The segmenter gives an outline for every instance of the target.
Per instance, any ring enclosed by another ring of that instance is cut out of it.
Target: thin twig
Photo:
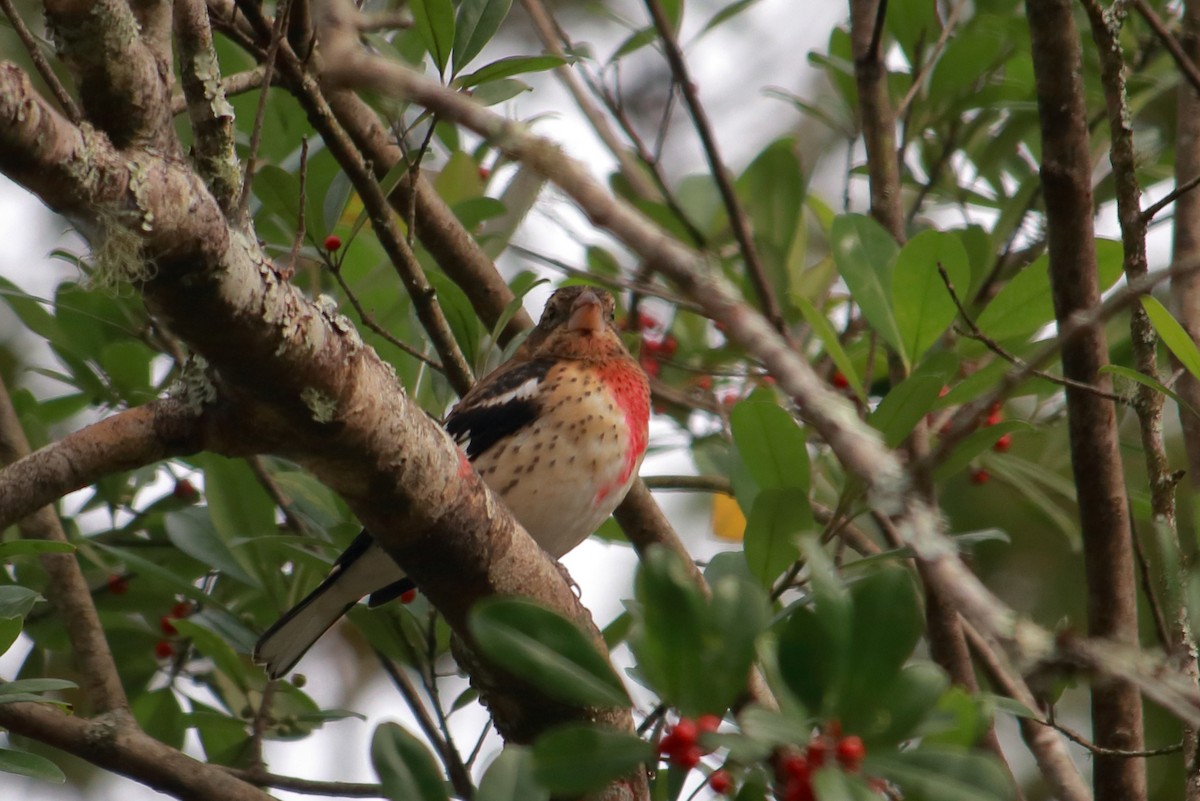
[[[665,54],[700,139],[714,180],[722,197],[732,230],[740,248],[750,279],[756,290],[764,315],[780,333],[786,336],[786,326],[780,307],[755,247],[748,217],[733,187],[729,171],[721,157],[713,130],[699,98],[671,24],[659,0],[645,0],[645,4],[652,18],[664,48]]]
[[[1019,368],[1028,370],[1031,375],[1061,386],[1074,388],[1085,391],[1119,404],[1128,405],[1130,400],[1087,383],[1049,373],[1042,370],[1032,368],[1023,360],[1010,352],[980,329],[963,305],[944,266],[938,263],[938,271],[960,315],[971,330],[963,334],[980,342],[999,357]]]
[[[24,23],[11,0],[0,0],[0,6],[12,24],[15,31],[25,47],[35,68],[43,80],[51,90],[67,118],[74,124],[79,124],[83,118],[78,107],[42,54],[37,40]]]
[[[264,72],[262,86],[245,162],[241,194],[237,206],[237,216],[243,219],[247,215],[254,171],[256,166],[257,154],[260,145],[268,98],[276,59],[283,40],[283,31],[291,0],[282,0],[276,10],[276,15],[264,63]]]
[[[647,476],[642,478],[648,489],[663,491],[694,491],[729,495],[733,494],[732,483],[726,478],[721,476],[687,475],[666,475],[662,476]]]
[[[248,743],[249,754],[248,761],[252,770],[265,770],[266,764],[264,760],[262,749],[263,739],[270,722],[270,710],[278,683],[277,679],[269,679],[264,686],[260,702],[255,712],[251,728],[251,736]]]
[[[301,138],[301,150],[300,154],[297,225],[287,265],[287,273],[289,277],[295,274],[302,244],[305,236],[306,228],[308,145],[307,135]]]
[[[1132,504],[1130,504],[1129,515],[1131,522],[1131,534],[1132,544],[1139,570],[1139,575],[1145,597],[1152,613],[1157,638],[1162,649],[1169,653],[1174,647],[1171,639],[1163,610],[1156,593],[1150,565],[1142,543],[1136,527],[1132,522],[1134,518]]]
[[[1192,85],[1195,91],[1200,92],[1200,69],[1187,54],[1180,43],[1167,27],[1163,21],[1144,0],[1132,0],[1132,5],[1149,25],[1160,39],[1172,57],[1183,74]]]
[[[332,781],[316,781],[281,775],[259,770],[222,767],[221,769],[240,780],[257,787],[269,787],[303,794],[365,798],[386,798],[382,786],[378,784]]]
[[[914,77],[908,90],[896,109],[896,115],[900,117],[905,116],[907,110],[925,79],[931,72],[941,52],[944,48],[958,20],[967,4],[966,0],[959,0],[951,9],[943,26],[938,39],[925,61]]]
[[[1147,207],[1141,214],[1143,223],[1149,223],[1155,216],[1160,211],[1165,207],[1173,203],[1180,197],[1200,185],[1200,175],[1196,175],[1181,185],[1177,187],[1160,200]]]
[[[376,322],[363,306],[344,278],[339,265],[330,263],[330,271],[359,316],[361,322],[372,331],[403,352],[423,362],[434,370],[444,374],[445,370],[440,363],[420,351],[397,338]]]
[[[438,752],[441,758],[457,794],[466,799],[470,799],[475,791],[467,770],[456,748],[439,731],[437,723],[430,717],[428,710],[420,698],[416,689],[401,668],[379,650],[375,648],[375,655],[394,685],[413,713],[422,732]]]
[[[1081,746],[1093,754],[1097,755],[1127,758],[1144,758],[1167,755],[1179,752],[1184,747],[1182,742],[1154,749],[1132,750],[1115,749],[1100,746],[1089,740],[1079,733],[1055,720],[1054,709],[1050,706],[1046,720],[1034,719],[1039,724],[1054,729],[1076,744]]]

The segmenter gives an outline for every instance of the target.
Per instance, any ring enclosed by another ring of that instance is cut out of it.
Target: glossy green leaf
[[[934,408],[942,389],[957,369],[958,362],[953,353],[945,352],[933,355],[907,378],[889,391],[868,419],[871,425],[880,431],[888,447],[896,447],[909,436],[919,421]]]
[[[630,702],[623,686],[606,659],[597,650],[597,646],[574,624],[557,614],[528,601],[517,599],[493,599],[476,604],[469,617],[469,628],[478,645],[485,654],[514,675],[538,687],[552,697],[568,703],[626,707]]]
[[[820,769],[813,774],[812,785],[817,801],[879,801],[881,794],[872,789],[862,777],[844,771],[840,766],[832,765]]]
[[[181,635],[190,639],[194,647],[203,655],[212,660],[217,667],[228,679],[233,681],[244,690],[249,689],[246,679],[247,669],[228,642],[220,635],[203,625],[207,621],[200,617],[192,619],[179,619],[172,622]]]
[[[479,783],[478,789],[474,797],[474,801],[547,801],[550,793],[538,783],[535,776],[535,761],[531,748],[509,744],[488,767]]]
[[[768,488],[756,495],[747,523],[744,540],[744,554],[752,574],[762,586],[769,588],[785,569],[795,561],[799,554],[798,540],[800,534],[813,530],[814,522],[806,491],[799,488]]]
[[[799,309],[805,320],[820,340],[826,352],[842,374],[846,378],[858,399],[865,403],[867,398],[861,379],[854,367],[853,363],[841,343],[837,333],[830,324],[827,318],[822,314],[805,298],[792,295],[792,301]]]
[[[16,585],[0,586],[0,619],[23,618],[29,613],[37,602],[45,600],[40,594],[31,589]]]
[[[0,772],[15,774],[53,783],[63,783],[66,779],[65,775],[57,765],[41,756],[31,753],[0,748]]]
[[[11,618],[0,618],[0,655],[5,654],[12,646],[20,635],[23,629],[23,618],[17,617]]]
[[[1013,797],[1013,788],[1003,770],[991,756],[943,746],[928,746],[913,750],[869,756],[863,771],[872,774],[879,775],[904,788],[906,794],[927,801],[1007,801]]]
[[[1176,403],[1194,415],[1200,417],[1200,411],[1190,405],[1181,396],[1158,381],[1149,377],[1137,370],[1119,365],[1107,364],[1098,369],[1100,373],[1106,373],[1144,385],[1165,396],[1170,398]]]
[[[182,748],[185,736],[185,715],[173,690],[167,686],[159,689],[143,693],[132,699],[131,707],[135,718],[143,731],[152,737],[176,749]]]
[[[423,41],[440,74],[444,72],[452,52],[456,34],[455,10],[452,0],[412,0],[409,5],[414,21],[414,28]]]
[[[244,568],[235,554],[221,538],[203,508],[193,507],[169,513],[164,517],[164,527],[171,542],[181,551],[223,574],[248,586],[261,589],[261,583]]]
[[[508,14],[513,0],[463,0],[458,10],[453,47],[453,66],[456,74],[466,67],[492,38]]]
[[[908,364],[911,357],[904,351],[904,342],[893,313],[892,294],[892,267],[898,251],[895,241],[875,220],[864,215],[850,214],[834,218],[830,237],[835,263],[852,296],[870,325],[897,354]]]
[[[871,746],[892,746],[912,736],[917,726],[931,714],[949,683],[943,671],[933,664],[919,662],[903,667],[883,692],[874,693],[869,703],[859,708],[856,723],[861,723],[862,728],[853,729]]]
[[[0,697],[11,694],[20,693],[40,693],[74,689],[78,689],[78,685],[73,681],[51,678],[32,678],[28,679],[21,679],[0,683]]]
[[[834,636],[820,616],[819,608],[800,606],[791,611],[780,635],[778,658],[781,677],[803,705],[817,715],[823,716],[832,711],[841,677],[841,671],[847,657],[847,650],[842,637]]]
[[[1151,296],[1143,296],[1140,301],[1159,336],[1172,353],[1192,376],[1200,380],[1200,349],[1183,327],[1159,301]]]
[[[804,432],[790,415],[775,403],[747,399],[737,404],[730,413],[731,428],[737,450],[751,477],[762,489],[789,487],[807,490],[809,482],[809,462]]]
[[[641,765],[654,759],[653,749],[649,743],[633,735],[583,723],[575,723],[559,727],[539,737],[533,746],[534,770],[538,783],[557,796],[575,796],[588,793],[601,788],[614,779],[633,773]]]
[[[457,82],[461,88],[469,88],[522,74],[545,71],[566,64],[565,60],[556,56],[545,55],[541,56],[516,56],[503,58],[489,64],[472,73],[460,77]]]
[[[639,619],[629,641],[638,658],[641,674],[660,695],[687,715],[723,712],[744,688],[746,673],[754,657],[756,640],[768,621],[765,601],[761,589],[736,575],[726,575],[712,585],[712,599],[704,599],[676,555],[662,548],[654,548],[644,557],[636,581]]]
[[[71,553],[76,550],[75,546],[65,542],[45,540],[19,539],[0,543],[0,562],[9,560],[14,557],[35,554],[58,553]]]
[[[274,502],[261,485],[246,461],[205,454],[197,460],[205,473],[205,496],[212,525],[225,543],[239,537],[272,534],[277,531]]]
[[[412,734],[396,724],[384,723],[377,727],[372,738],[370,749],[371,761],[382,784],[385,796],[392,801],[448,801],[448,796],[440,769],[426,746]]]
[[[906,352],[916,362],[941,337],[957,315],[957,308],[939,272],[939,267],[944,269],[960,297],[970,286],[970,268],[965,251],[958,237],[953,234],[927,230],[917,235],[904,246],[896,258],[892,282],[892,298],[896,323]]]

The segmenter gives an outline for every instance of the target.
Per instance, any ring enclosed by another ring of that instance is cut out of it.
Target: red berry
[[[950,388],[945,385],[939,390],[939,397],[944,397],[950,392]]]
[[[832,384],[835,388],[842,389],[849,387],[849,382],[845,375],[842,372],[838,371],[833,374],[831,381]]]
[[[975,469],[970,472],[969,477],[972,484],[979,485],[986,484],[990,479],[990,475],[988,471],[984,469]]]
[[[819,768],[825,763],[829,748],[828,742],[823,737],[816,737],[808,745],[806,756],[808,765],[813,768]]]
[[[478,172],[480,180],[485,182],[489,179],[491,174],[491,170],[486,167],[481,166],[478,168]]]
[[[861,738],[855,735],[851,735],[840,740],[837,745],[836,752],[837,761],[847,770],[855,771],[859,768],[866,754],[866,748]]]
[[[659,351],[663,353],[668,358],[672,357],[677,352],[678,342],[674,336],[668,334],[668,335],[664,337],[658,347]]]
[[[728,792],[732,786],[732,779],[728,772],[724,770],[718,770],[710,774],[708,781],[710,788],[717,793],[724,794]]]
[[[702,749],[697,745],[691,745],[673,754],[671,760],[673,764],[688,770],[695,768],[700,761],[703,754]]]
[[[694,382],[695,386],[700,389],[706,391],[710,391],[713,386],[713,380],[711,376],[707,375],[699,375]]]
[[[400,595],[399,599],[402,604],[410,604],[417,598],[417,591],[415,588],[407,590]]]
[[[784,773],[791,779],[807,779],[810,775],[811,771],[807,761],[804,757],[797,754],[793,754],[784,758],[781,766]]]
[[[760,380],[761,384],[765,386],[776,386],[776,380],[773,376],[769,375],[763,375]]]
[[[173,656],[175,652],[174,646],[169,642],[165,640],[159,640],[155,645],[154,652],[157,659],[164,660]]]
[[[1012,442],[1012,435],[1006,433],[999,438],[994,444],[993,449],[998,452],[1006,452],[1011,448]]]
[[[644,312],[640,312],[638,315],[638,324],[639,330],[644,329],[653,329],[659,326],[659,321],[654,317]]]
[[[681,718],[670,732],[682,743],[689,746],[695,743],[699,730],[696,722],[689,718]]]
[[[179,633],[173,623],[174,618],[169,615],[163,615],[160,619],[160,628],[163,633],[168,636],[174,636]]]
[[[330,234],[324,241],[324,248],[330,252],[335,252],[341,248],[343,243],[340,237],[335,234]]]
[[[991,412],[985,420],[985,426],[994,426],[1002,422],[1003,418],[1002,413],[998,412]]]
[[[721,723],[721,717],[713,714],[700,715],[696,720],[696,725],[699,732],[704,733],[712,733],[717,731]]]
[[[679,742],[672,732],[667,732],[660,740],[657,747],[659,755],[668,755],[674,753],[678,748]]]
[[[111,594],[119,596],[126,594],[129,590],[129,581],[126,577],[115,575],[110,575],[107,580],[107,589]]]
[[[176,482],[173,489],[173,496],[180,501],[187,503],[194,503],[198,499],[199,493],[193,484],[188,479],[181,479]]]
[[[180,601],[173,605],[169,616],[176,619],[185,618],[191,615],[194,610],[190,602],[184,601]]]
[[[815,797],[809,778],[807,776],[803,778],[793,778],[788,780],[783,796],[783,801],[814,801]]]

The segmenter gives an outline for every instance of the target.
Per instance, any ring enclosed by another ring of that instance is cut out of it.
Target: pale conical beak
[[[571,309],[571,314],[568,324],[568,330],[574,332],[578,331],[582,332],[597,333],[604,328],[603,308],[599,295],[587,289],[575,299]]]

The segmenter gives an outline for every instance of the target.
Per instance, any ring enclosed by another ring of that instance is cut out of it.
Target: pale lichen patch
[[[202,356],[193,354],[184,365],[179,376],[167,392],[170,397],[180,400],[192,408],[198,409],[216,401],[218,395],[217,390],[209,378],[209,365]]]
[[[330,423],[334,418],[337,411],[337,401],[314,387],[306,387],[301,393],[301,399],[312,414],[314,420],[319,423]]]

